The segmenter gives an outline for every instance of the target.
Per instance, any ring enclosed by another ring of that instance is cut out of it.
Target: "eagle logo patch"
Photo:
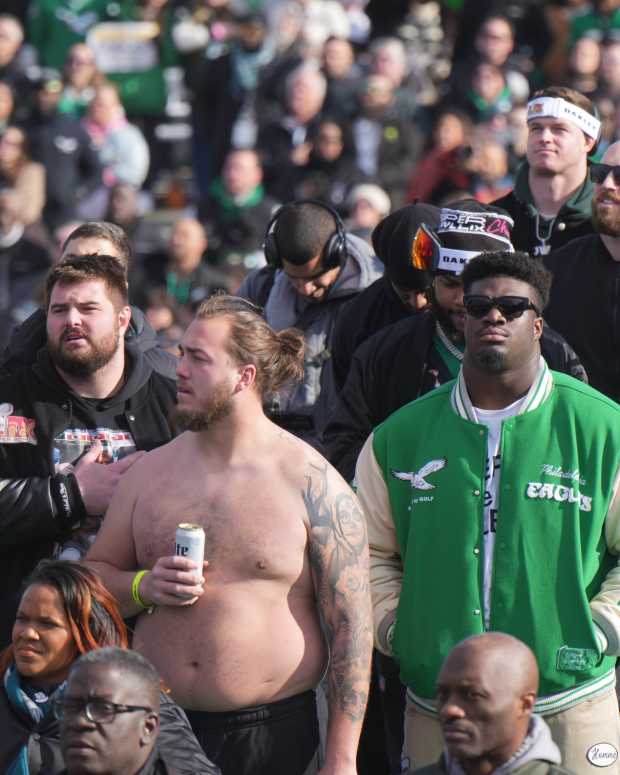
[[[441,458],[432,460],[423,465],[417,472],[398,471],[393,469],[391,471],[392,476],[397,479],[409,482],[412,489],[424,491],[435,489],[435,485],[426,481],[426,477],[442,469],[447,465],[447,458]]]

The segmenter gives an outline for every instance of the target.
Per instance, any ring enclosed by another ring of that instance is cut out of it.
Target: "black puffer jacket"
[[[28,745],[30,775],[59,775],[65,771],[59,744],[59,723],[52,717],[45,718],[39,725],[33,725],[31,721],[18,714],[10,704],[3,686],[0,690],[0,772],[6,772],[23,745]],[[156,749],[165,763],[165,769],[158,767],[144,772],[167,773],[171,775],[219,775],[220,769],[209,761],[195,738],[184,711],[162,692],[160,698],[160,730]]]
[[[46,345],[46,313],[42,308],[35,312],[17,328],[13,332],[0,362],[0,375],[16,373],[21,368],[35,363],[38,351]],[[132,306],[130,325],[125,335],[125,343],[138,349],[144,354],[146,361],[154,371],[171,379],[176,379],[177,358],[161,348],[154,331],[139,308]]]
[[[436,320],[433,310],[428,309],[380,331],[362,344],[355,352],[347,380],[322,436],[322,449],[326,457],[349,482],[353,479],[358,454],[372,430],[396,410],[448,380],[451,376],[434,367],[439,360],[432,346]],[[542,353],[550,367],[587,382],[586,374],[577,356],[562,337],[545,325],[541,342]]]
[[[54,439],[65,430],[74,428],[74,408],[79,401],[59,378],[51,363],[47,350],[42,349],[35,365],[0,380],[0,562],[2,568],[3,586],[0,601],[0,646],[7,643],[15,611],[20,584],[39,560],[50,555],[56,541],[64,537],[86,514],[75,475],[56,473],[54,457]],[[111,398],[100,402],[101,409],[117,418],[116,425],[131,432],[137,450],[150,450],[171,440],[173,435],[168,417],[176,398],[176,382],[154,372],[140,352],[126,347],[127,375],[123,388]]]

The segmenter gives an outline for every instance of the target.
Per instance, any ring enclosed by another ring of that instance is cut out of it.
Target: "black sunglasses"
[[[466,294],[463,299],[463,303],[466,310],[467,314],[474,318],[480,319],[486,315],[494,308],[498,309],[502,315],[507,320],[511,320],[519,317],[527,310],[532,309],[538,317],[540,313],[535,305],[531,302],[529,298],[520,296],[508,296],[492,297],[484,295]]]
[[[620,165],[610,165],[599,163],[592,163],[590,166],[590,179],[597,184],[602,184],[611,171],[615,186],[620,186]]]

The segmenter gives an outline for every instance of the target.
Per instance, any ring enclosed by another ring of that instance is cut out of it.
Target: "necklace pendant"
[[[533,252],[533,256],[543,256],[548,255],[551,251],[551,246],[545,243],[534,247]]]

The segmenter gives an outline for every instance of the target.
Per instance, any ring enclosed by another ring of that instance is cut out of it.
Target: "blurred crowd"
[[[130,289],[165,345],[173,346],[197,304],[218,287],[235,292],[247,272],[265,262],[261,247],[269,218],[279,203],[298,198],[319,198],[338,210],[348,231],[369,241],[373,229],[389,212],[417,199],[441,205],[470,195],[485,204],[511,191],[526,148],[526,102],[535,90],[550,84],[569,86],[591,98],[604,124],[597,158],[620,134],[620,0],[521,0],[128,0],[122,3],[105,0],[24,0],[0,2],[0,341],[40,304],[41,281],[67,235],[81,222],[104,218],[126,229],[135,252]]]

